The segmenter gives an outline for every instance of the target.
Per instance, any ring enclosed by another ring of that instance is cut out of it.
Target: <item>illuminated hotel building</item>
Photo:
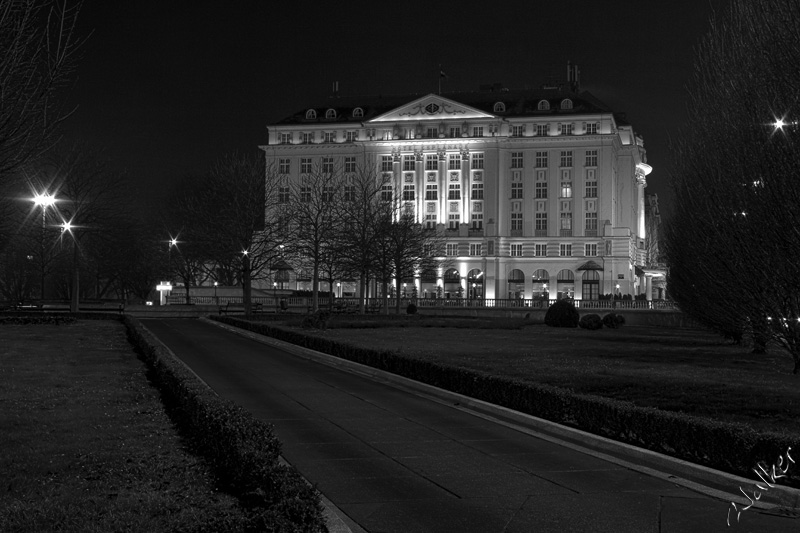
[[[366,164],[412,209],[419,223],[441,229],[446,235],[446,266],[437,272],[420,273],[413,281],[419,296],[513,299],[572,297],[579,299],[597,299],[600,294],[639,295],[645,236],[645,185],[651,167],[647,165],[643,143],[630,124],[589,93],[550,88],[518,91],[495,88],[481,92],[381,97],[333,97],[322,105],[306,108],[269,127],[268,145],[262,146],[269,164],[279,169],[285,179],[297,181],[310,165],[332,163],[346,171]]]

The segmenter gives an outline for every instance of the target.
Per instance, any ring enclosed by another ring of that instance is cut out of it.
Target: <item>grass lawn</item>
[[[3,485],[0,494],[0,531],[219,531],[239,522],[243,515],[236,499],[215,490],[212,479],[201,461],[184,450],[181,440],[164,410],[158,392],[146,381],[145,368],[127,341],[123,324],[110,321],[79,321],[65,325],[0,325],[0,469]]]
[[[771,346],[767,354],[751,354],[748,348],[729,344],[718,336],[701,330],[634,326],[594,331],[566,328],[553,328],[542,325],[527,325],[518,329],[497,329],[422,327],[428,319],[405,320],[406,327],[354,328],[338,329],[335,316],[330,329],[313,334],[361,346],[389,350],[458,367],[474,369],[530,382],[543,383],[571,389],[577,392],[630,401],[638,405],[688,413],[723,420],[745,423],[762,430],[787,431],[797,436],[800,446],[800,376],[793,375],[791,358],[777,346]]]

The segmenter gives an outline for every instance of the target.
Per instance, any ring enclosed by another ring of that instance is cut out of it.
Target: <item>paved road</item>
[[[702,532],[727,531],[800,532],[800,521],[766,514],[753,509],[742,514],[740,524],[726,525],[728,502],[710,498],[676,485],[558,445],[438,402],[360,375],[316,363],[197,320],[143,320],[144,324],[218,393],[242,405],[258,417],[271,423],[284,445],[283,456],[354,522],[369,532],[537,532]]]

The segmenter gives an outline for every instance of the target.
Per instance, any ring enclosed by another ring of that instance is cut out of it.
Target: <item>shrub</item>
[[[575,307],[570,301],[564,300],[557,300],[548,310],[545,317],[545,324],[554,327],[577,327],[579,320],[579,313]]]
[[[417,313],[417,306],[414,304],[412,303],[408,304],[408,305],[406,310],[407,314],[412,315]]]
[[[595,314],[588,314],[580,317],[579,325],[582,329],[595,330],[601,329],[603,326],[603,321],[599,315]]]
[[[327,329],[329,318],[330,320],[330,315],[329,311],[319,310],[304,317],[302,323],[302,327],[305,329],[319,329],[323,330]]]
[[[609,313],[604,316],[602,320],[603,324],[608,328],[613,329],[621,327],[625,323],[625,319],[622,315],[613,313]]]

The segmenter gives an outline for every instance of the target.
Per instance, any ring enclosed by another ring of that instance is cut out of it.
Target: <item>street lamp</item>
[[[78,247],[77,240],[73,230],[77,226],[73,226],[70,221],[63,221],[61,225],[62,233],[68,233],[72,236],[73,256],[73,275],[72,288],[70,302],[70,312],[77,312],[79,309],[79,276]]]
[[[218,282],[216,281],[214,281],[214,292],[215,304],[218,305],[219,305],[217,293]]]
[[[41,241],[40,243],[41,247],[40,251],[41,255],[40,259],[41,265],[41,277],[40,298],[43,300],[45,296],[45,243],[46,221],[46,215],[47,207],[54,205],[57,200],[54,195],[45,192],[43,193],[36,193],[32,200],[34,204],[42,208]]]

